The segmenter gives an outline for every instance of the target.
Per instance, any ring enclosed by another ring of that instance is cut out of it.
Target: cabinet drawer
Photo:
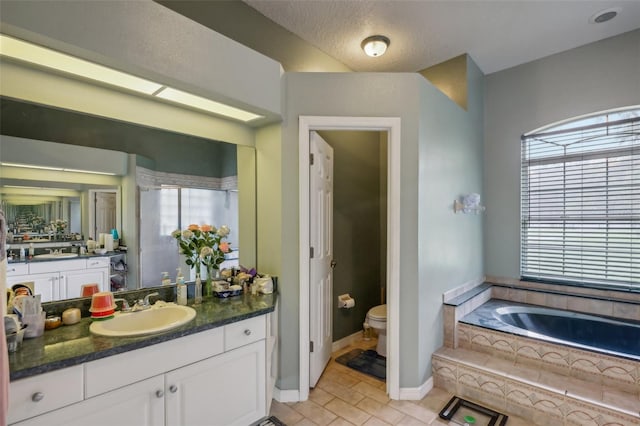
[[[83,367],[79,365],[15,381],[10,383],[8,420],[9,424],[78,402],[83,400]]]
[[[110,258],[108,257],[96,257],[92,258],[89,258],[86,260],[87,264],[87,268],[95,268],[108,267],[110,264]]]
[[[220,327],[139,349],[97,360],[85,364],[86,384],[86,397],[89,398],[150,377],[223,353],[223,334],[222,327]]]
[[[15,264],[7,264],[7,276],[21,275],[25,275],[29,273],[29,271],[28,264],[24,263],[17,263]]]
[[[29,273],[33,274],[36,273],[59,272],[72,270],[85,269],[87,265],[86,259],[74,259],[70,260],[56,261],[36,262],[29,264]]]
[[[265,315],[254,317],[231,324],[225,325],[225,352],[239,347],[265,338],[266,332],[266,322]]]

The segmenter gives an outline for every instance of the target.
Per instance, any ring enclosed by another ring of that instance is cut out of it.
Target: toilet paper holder
[[[338,296],[338,308],[343,308],[347,309],[352,308],[355,306],[355,300],[347,293],[348,294],[343,294]]]

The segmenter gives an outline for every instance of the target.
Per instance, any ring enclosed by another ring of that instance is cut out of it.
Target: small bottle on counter
[[[194,291],[194,304],[198,304],[202,303],[202,283],[201,278],[199,273],[197,273],[196,276]]]
[[[20,249],[19,256],[21,261],[24,261],[26,257],[25,255],[25,251],[24,247],[21,247]]]
[[[176,284],[177,300],[177,305],[187,305],[187,287],[184,281],[184,276],[182,275],[181,268],[177,268]]]
[[[164,286],[169,285],[171,284],[171,280],[168,272],[162,272],[162,277],[161,284]]]
[[[34,257],[35,253],[35,249],[33,243],[30,243],[29,248],[29,257],[30,259]]]

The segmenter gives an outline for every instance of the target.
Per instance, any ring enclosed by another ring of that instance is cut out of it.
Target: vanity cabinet
[[[64,369],[12,382],[9,423],[17,426],[72,425],[149,425],[186,426],[195,425],[246,426],[267,415],[267,373],[266,356],[270,313],[154,345],[72,367],[81,370],[80,380],[70,386]],[[32,399],[43,379],[54,387],[46,393],[72,394],[73,399],[51,403],[43,409],[34,410],[38,405]],[[15,406],[14,393],[21,388],[27,389],[20,393],[21,403]],[[48,381],[47,376],[58,373]]]
[[[87,259],[73,259],[60,261],[36,262],[26,264],[10,264],[7,268],[7,283],[9,287],[19,283],[33,283],[34,294],[41,294],[41,301],[46,302],[56,300],[81,297],[81,289],[83,284],[97,283],[101,291],[109,290],[109,257],[97,257]]]

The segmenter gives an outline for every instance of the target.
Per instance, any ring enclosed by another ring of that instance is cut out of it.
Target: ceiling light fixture
[[[617,16],[620,11],[620,8],[611,8],[602,10],[591,16],[590,22],[596,24],[603,23],[611,20]]]
[[[42,166],[29,164],[25,164],[4,162],[0,162],[0,165],[6,167],[11,167],[24,168],[45,170],[52,171],[58,171],[80,173],[95,174],[102,175],[115,176],[115,173],[107,172],[102,172],[87,170],[76,169],[57,167]]]
[[[158,83],[82,59],[11,37],[0,33],[0,55],[79,77],[126,89],[151,96],[162,98],[184,105],[245,122],[264,117],[247,111],[174,89]]]
[[[364,51],[368,56],[372,57],[376,57],[381,56],[385,53],[387,49],[390,44],[390,39],[382,35],[375,35],[366,38],[362,41],[361,46]]]

